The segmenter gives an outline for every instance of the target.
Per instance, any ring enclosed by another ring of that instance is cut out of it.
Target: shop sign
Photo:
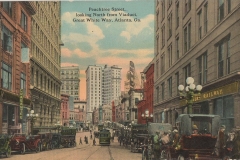
[[[193,102],[197,102],[204,101],[208,99],[211,99],[219,97],[230,94],[237,93],[238,91],[238,82],[235,82],[218,88],[216,89],[210,90],[210,91],[199,94],[195,94],[193,97]],[[184,99],[180,101],[180,106],[185,106],[187,104],[187,100],[185,99]]]
[[[20,106],[19,119],[22,120],[23,114],[23,89],[20,89]]]

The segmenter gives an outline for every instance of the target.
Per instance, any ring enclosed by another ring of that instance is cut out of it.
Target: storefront
[[[239,116],[238,105],[239,94],[238,96],[239,88],[239,82],[237,81],[238,82],[233,82],[227,85],[222,86],[217,88],[214,88],[208,91],[202,92],[200,96],[195,96],[194,98],[193,111],[194,114],[211,114],[220,115],[221,117],[221,122],[219,123],[226,125],[226,130],[228,131],[232,129],[235,126],[239,125],[239,122],[236,120],[240,118]],[[184,108],[186,107],[186,100],[182,100],[179,105]],[[235,120],[234,122],[234,118],[235,116]]]

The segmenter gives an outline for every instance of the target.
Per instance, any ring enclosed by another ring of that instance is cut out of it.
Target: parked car
[[[41,151],[46,150],[44,151],[51,149],[53,149],[52,142],[52,133],[46,132],[48,133],[42,132],[38,133],[39,137],[40,135],[41,143]]]
[[[59,133],[53,133],[52,136],[52,149],[59,148],[61,147],[61,134]]]
[[[11,136],[7,135],[0,135],[0,154],[2,154],[6,155],[7,158],[11,156],[11,146],[9,145],[11,138]]]
[[[180,138],[176,147],[169,145],[162,150],[161,157],[165,159],[217,159],[221,158],[213,154],[214,148],[215,150],[215,145],[217,140],[217,136],[220,125],[220,116],[218,115],[195,114],[194,114],[180,114],[176,121],[176,125],[178,126],[179,134]],[[193,127],[195,124],[198,128],[198,132],[197,134],[193,132]]]
[[[34,135],[18,134],[14,134],[10,142],[11,150],[14,151],[18,151],[22,154],[23,154],[27,151],[31,151],[40,152],[41,148],[41,140],[39,135]]]

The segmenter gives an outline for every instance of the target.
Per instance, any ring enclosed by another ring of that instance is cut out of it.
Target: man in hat
[[[198,129],[197,125],[193,125],[192,130],[192,134],[198,134]]]
[[[217,150],[217,153],[218,151],[217,156],[218,154],[221,159],[224,155],[225,140],[225,137],[224,132],[226,128],[225,125],[222,125],[219,130],[216,144],[215,148],[216,146]]]
[[[174,129],[173,132],[173,147],[177,147],[178,143],[180,137],[179,136],[178,130],[176,129]]]

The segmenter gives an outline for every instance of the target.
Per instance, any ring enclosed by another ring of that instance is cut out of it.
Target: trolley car
[[[111,134],[109,130],[105,129],[101,130],[100,129],[99,136],[99,144],[102,145],[110,145]]]

